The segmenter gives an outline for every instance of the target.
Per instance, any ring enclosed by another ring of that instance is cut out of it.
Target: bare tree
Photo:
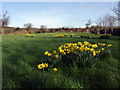
[[[95,22],[97,26],[102,26],[102,18],[100,17],[98,18],[97,18],[96,22]]]
[[[24,27],[28,32],[32,27],[33,25],[30,23],[26,23],[25,25],[24,23]]]
[[[111,31],[114,25],[115,27],[116,25],[117,18],[116,17],[109,14],[104,15],[103,17],[99,17],[96,21],[96,25],[100,27],[98,28],[97,29],[98,33],[100,30],[101,29],[104,27],[105,33],[107,32],[107,27],[111,27]]]
[[[117,16],[120,15],[120,1],[119,1],[116,7],[113,8],[113,11]]]
[[[7,12],[3,12],[3,14],[0,20],[0,25],[3,29],[3,27],[7,27],[10,21],[9,20],[9,16],[6,14],[9,12],[5,11]]]
[[[97,18],[96,22],[95,22],[97,26],[106,26],[106,20],[102,18],[105,18],[105,16],[103,17],[99,16],[101,17]]]
[[[44,32],[42,33],[47,32],[48,32],[47,26],[45,25],[40,25],[40,32]]]
[[[4,28],[8,26],[10,21],[10,19],[8,15],[6,14],[9,12],[6,11],[5,13],[4,11],[0,19],[0,26],[2,29],[2,35],[3,33]]]
[[[42,30],[47,30],[47,26],[45,25],[41,25],[40,28]]]
[[[92,23],[93,22],[89,19],[85,25],[86,25],[86,28],[88,28]]]
[[[42,25],[41,24],[40,29],[45,30],[47,27],[48,26]]]
[[[113,11],[116,15],[116,17],[118,21],[118,26],[120,26],[120,1],[119,1],[116,7],[113,8]]]
[[[96,21],[96,25],[99,26],[107,27],[108,25],[110,27],[115,26],[115,23],[117,19],[115,18],[117,17],[107,14],[102,17],[99,17]]]
[[[116,26],[115,25],[115,21],[116,23],[117,19],[115,16],[109,15],[104,18],[106,21],[106,25],[110,27]]]

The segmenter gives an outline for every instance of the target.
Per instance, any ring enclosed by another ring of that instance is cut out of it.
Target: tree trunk
[[[4,26],[2,29],[2,33],[1,31],[2,35],[4,34],[3,30],[4,32]]]
[[[97,32],[97,34],[100,34],[100,29],[98,27]]]
[[[107,30],[105,27],[105,33],[106,35]]]

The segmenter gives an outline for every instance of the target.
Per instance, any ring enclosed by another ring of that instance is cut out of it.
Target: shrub
[[[15,31],[12,29],[5,29],[3,32],[4,34],[13,33]]]
[[[100,39],[107,39],[111,38],[111,34],[101,34],[100,37]]]
[[[89,38],[89,36],[79,36],[82,38]]]

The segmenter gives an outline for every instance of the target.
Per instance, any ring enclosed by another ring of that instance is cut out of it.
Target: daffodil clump
[[[40,63],[42,64],[38,64],[37,67],[39,69],[44,71],[46,67],[47,69],[51,66],[48,65],[48,63]],[[50,70],[54,71],[58,71],[58,69],[57,68],[53,68]]]
[[[54,36],[57,37],[66,37],[64,36],[72,37],[75,35],[73,34],[58,34]]]
[[[25,34],[25,37],[35,37],[35,35],[31,34]]]
[[[99,35],[104,35],[111,36],[111,34],[101,34]]]
[[[64,59],[63,61],[67,61],[67,63],[69,62],[70,58],[71,58],[73,62],[79,61],[76,63],[80,63],[78,62],[80,61],[84,62],[91,61],[91,57],[93,59],[95,59],[95,57],[101,57],[99,56],[103,55],[104,52],[107,52],[108,48],[109,47],[113,46],[111,44],[97,43],[92,43],[85,41],[84,42],[70,43],[66,43],[63,45],[59,46],[57,50],[52,51],[54,52],[49,52],[47,51],[43,54],[46,55],[52,58],[61,59],[59,60]],[[77,60],[74,59],[77,58]]]
[[[70,34],[70,37],[73,37],[74,35],[75,34]]]
[[[53,33],[49,33],[49,35],[53,35]]]
[[[58,54],[56,50],[52,50],[54,51],[51,53],[47,51],[43,54],[49,56],[50,56],[54,58],[59,58],[59,52]]]
[[[57,34],[59,35],[55,35],[55,37],[64,37],[66,35],[62,34]]]
[[[48,68],[46,67],[48,67],[48,63],[43,63],[38,65],[37,64],[38,69]]]
[[[111,36],[111,34],[100,34],[100,38],[103,39],[109,39]]]

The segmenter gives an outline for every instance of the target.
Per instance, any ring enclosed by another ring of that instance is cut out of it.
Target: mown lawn
[[[113,36],[109,39],[99,39],[98,35],[91,34],[87,34],[91,37],[87,39],[85,38],[76,37],[76,36],[85,35],[87,33],[75,33],[74,37],[55,38],[55,34],[59,34],[61,33],[57,33],[50,35],[47,33],[43,33],[39,34],[33,34],[36,36],[32,38],[30,37],[26,37],[23,35],[3,35],[2,38],[2,79],[3,79],[2,83],[3,83],[2,87],[5,88],[120,88],[120,54],[119,56],[120,48],[119,50],[120,37],[116,36]],[[57,66],[58,70],[57,72],[51,71],[47,71],[43,72],[37,69],[37,65],[42,62],[47,60],[49,58],[43,54],[46,51],[52,51],[58,47],[59,46],[66,43],[72,42],[77,42],[79,41],[88,41],[94,43],[103,43],[112,44],[111,51],[111,55],[106,58],[97,61],[93,66],[89,67],[79,68],[79,69],[75,67],[63,67]]]

